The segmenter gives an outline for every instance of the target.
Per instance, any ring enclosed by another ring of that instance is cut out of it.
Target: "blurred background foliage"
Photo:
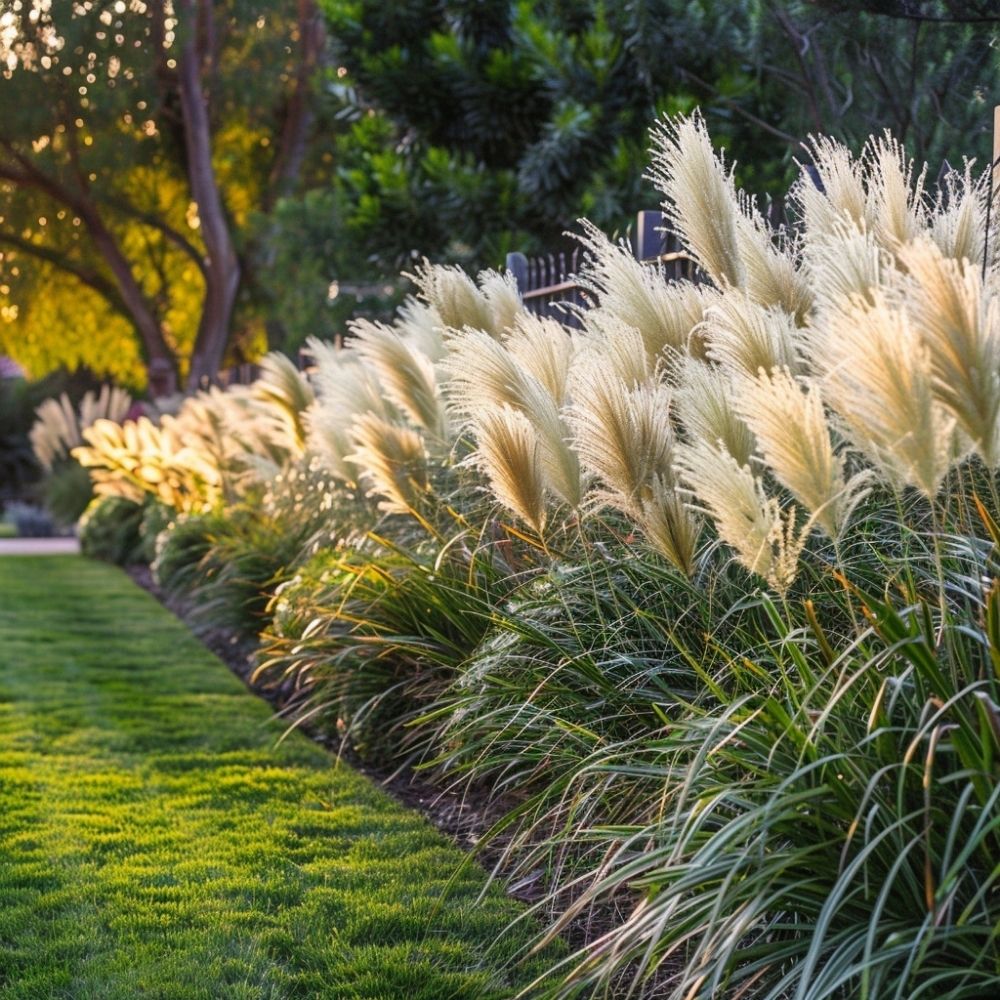
[[[12,0],[0,29],[0,57],[8,59],[0,147],[0,346],[37,377],[58,366],[84,364],[136,390],[145,386],[148,357],[114,275],[87,225],[43,184],[11,181],[29,168],[91,198],[130,267],[183,378],[205,309],[204,248],[186,158],[189,151],[172,54],[184,34],[183,11],[191,8],[210,43],[199,68],[211,121],[211,163],[240,266],[224,364],[256,357],[269,345],[294,353],[308,335],[334,337],[353,313],[388,314],[403,293],[394,276],[423,256],[475,268],[502,265],[506,252],[557,249],[578,217],[586,216],[606,231],[624,232],[635,213],[658,202],[645,179],[649,126],[656,117],[702,106],[714,138],[729,149],[741,185],[780,197],[793,177],[808,133],[829,133],[859,150],[866,136],[889,128],[919,161],[988,160],[1000,54],[996,4],[974,0],[864,4],[850,0],[741,0],[723,5],[706,0],[399,0],[246,0],[177,4],[176,38],[158,52],[148,4],[57,0],[39,5]],[[49,17],[65,39],[45,67],[37,58],[29,73],[10,56]]]

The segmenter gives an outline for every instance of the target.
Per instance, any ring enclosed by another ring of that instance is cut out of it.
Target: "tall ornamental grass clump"
[[[790,193],[795,225],[775,234],[724,164],[697,113],[656,126],[651,176],[702,280],[673,283],[586,224],[584,282],[595,302],[574,330],[527,313],[509,276],[424,265],[412,276],[418,291],[390,325],[357,321],[344,348],[311,341],[314,365],[307,379],[275,359],[259,387],[198,397],[158,429],[96,424],[80,462],[95,469],[98,491],[138,500],[151,493],[178,513],[158,541],[157,572],[264,635],[258,682],[291,691],[294,716],[339,733],[370,758],[418,763],[436,780],[492,799],[507,812],[485,839],[498,849],[498,875],[531,892],[552,936],[571,924],[589,928],[587,943],[542,977],[525,995],[702,998],[993,997],[999,980],[1000,534],[1000,314],[997,254],[985,255],[986,191],[969,164],[933,191],[891,136],[874,137],[858,157],[828,138],[811,141],[812,168]],[[193,427],[181,448],[176,420]]]

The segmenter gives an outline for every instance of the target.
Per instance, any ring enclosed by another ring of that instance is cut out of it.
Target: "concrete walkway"
[[[79,554],[80,549],[79,540],[74,537],[61,537],[57,538],[24,538],[0,539],[0,556],[10,555],[23,556]]]

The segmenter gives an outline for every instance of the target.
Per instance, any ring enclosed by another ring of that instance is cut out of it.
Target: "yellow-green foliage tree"
[[[61,363],[84,363],[125,383],[167,393],[185,379],[190,386],[219,369],[228,350],[243,354],[264,348],[263,328],[245,305],[252,298],[256,247],[241,235],[251,212],[264,215],[297,185],[314,131],[312,76],[323,60],[326,37],[311,0],[10,0],[0,12],[0,347],[37,375]]]

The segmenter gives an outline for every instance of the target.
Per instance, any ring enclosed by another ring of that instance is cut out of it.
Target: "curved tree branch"
[[[129,312],[115,285],[97,271],[73,260],[67,255],[51,247],[34,243],[8,232],[0,231],[0,244],[13,247],[21,252],[51,264],[74,277],[100,295],[117,311],[127,318],[131,319]]]

